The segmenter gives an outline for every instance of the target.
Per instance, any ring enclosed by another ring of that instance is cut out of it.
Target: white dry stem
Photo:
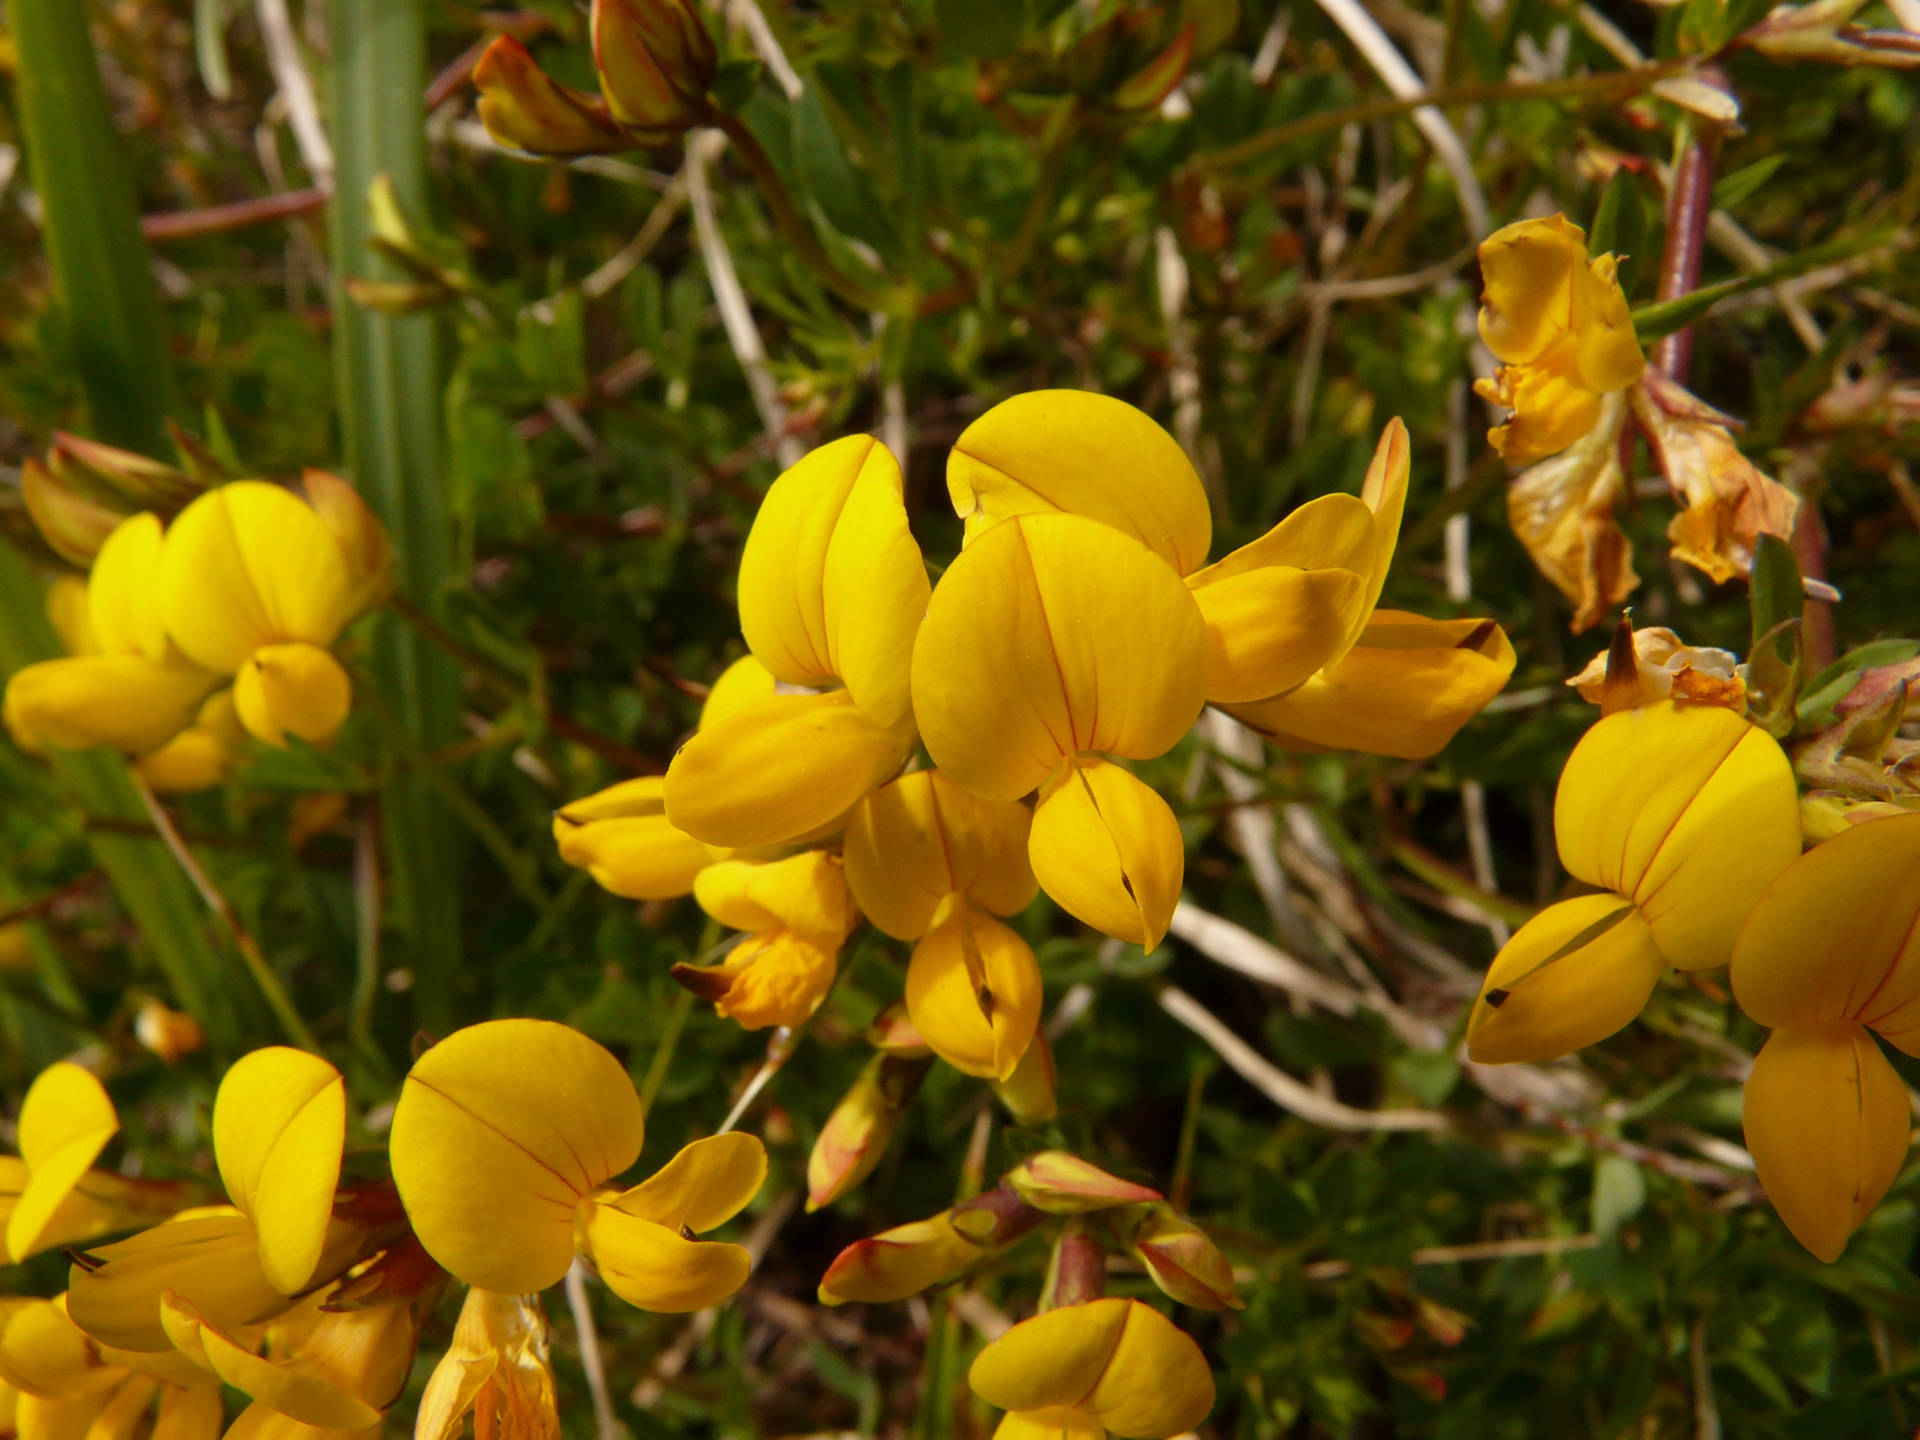
[[[1449,1117],[1438,1111],[1410,1109],[1373,1111],[1356,1108],[1320,1093],[1273,1065],[1184,990],[1169,985],[1161,990],[1157,999],[1162,1009],[1205,1041],[1234,1070],[1277,1105],[1304,1120],[1331,1129],[1349,1132],[1377,1130],[1402,1131],[1436,1131],[1450,1128]]]
[[[587,1381],[594,1413],[598,1440],[615,1440],[623,1432],[613,1410],[598,1333],[587,1288],[587,1271],[583,1262],[576,1256],[565,1277],[564,1290],[575,1327],[582,1365]]]
[[[787,412],[768,364],[767,354],[715,215],[705,167],[726,148],[726,136],[715,130],[696,132],[686,149],[685,173],[696,238],[729,342],[746,376],[753,401],[782,468],[793,466],[804,454],[804,446],[789,430]]]
[[[290,129],[305,164],[317,187],[331,189],[334,175],[334,157],[285,0],[257,0],[256,10],[269,67],[286,107]]]
[[[1392,93],[1400,99],[1416,99],[1429,89],[1359,0],[1317,0],[1319,6],[1349,38]],[[1433,105],[1421,105],[1410,112],[1413,122],[1426,138],[1453,181],[1457,199],[1470,236],[1476,241],[1491,232],[1490,210],[1463,140],[1442,112]]]
[[[755,51],[790,101],[797,101],[804,93],[804,83],[784,52],[756,0],[735,0],[725,9],[729,19],[745,30]]]

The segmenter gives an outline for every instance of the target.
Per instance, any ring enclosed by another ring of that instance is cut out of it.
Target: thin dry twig
[[[615,1415],[607,1380],[603,1354],[587,1288],[587,1269],[577,1256],[565,1276],[564,1290],[576,1331],[582,1365],[589,1389],[599,1440],[616,1440],[623,1430]]]
[[[334,157],[309,75],[284,0],[257,0],[256,10],[269,67],[286,109],[289,126],[303,161],[318,187],[331,190],[334,174]]]

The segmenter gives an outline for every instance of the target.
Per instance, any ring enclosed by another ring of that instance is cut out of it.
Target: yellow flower
[[[1098,1440],[1109,1434],[1148,1440],[1165,1440],[1194,1429],[1211,1411],[1216,1393],[1211,1373],[1196,1343],[1157,1311],[1134,1299],[1101,1299],[1053,1309],[1017,1325],[979,1352],[969,1372],[969,1385],[981,1398],[1008,1411],[996,1432],[996,1440],[1038,1440],[1065,1435],[1077,1440]]]
[[[674,978],[746,1029],[799,1025],[809,1018],[828,993],[836,974],[838,950],[858,921],[838,857],[814,849],[776,861],[723,860],[704,867],[694,879],[695,900],[715,920],[748,934],[715,966],[675,965]]]
[[[15,1394],[13,1426],[24,1440],[132,1440],[153,1410],[152,1434],[160,1440],[216,1440],[222,1429],[223,1411],[219,1381],[175,1353],[137,1354],[96,1345],[67,1316],[65,1296],[24,1302],[0,1314],[0,1387]]]
[[[1791,767],[1776,741],[1729,709],[1668,701],[1603,717],[1577,744],[1564,769],[1556,796],[1555,831],[1561,862],[1572,876],[1601,892],[1549,905],[1519,930],[1495,958],[1468,1024],[1469,1054],[1485,1064],[1550,1059],[1606,1038],[1637,1016],[1666,965],[1700,970],[1728,963],[1735,939],[1761,891],[1800,851],[1799,803]]]
[[[234,702],[239,719],[249,732],[269,745],[284,747],[289,734],[317,745],[330,739],[346,718],[351,702],[351,682],[328,648],[348,621],[382,594],[389,578],[383,531],[349,486],[330,477],[309,475],[309,503],[276,485],[241,480],[210,491],[185,508],[167,531],[159,565],[160,606],[167,630],[185,655],[206,669],[235,677]]]
[[[663,789],[667,816],[677,828],[712,844],[738,848],[792,842],[833,825],[866,794],[898,771],[915,741],[907,664],[930,590],[921,554],[907,527],[899,467],[885,447],[869,436],[852,436],[815,450],[777,479],[767,493],[742,553],[738,589],[742,633],[753,656],[784,690],[707,721],[674,758]]]
[[[1731,976],[1736,999],[1749,1016],[1773,1029],[1745,1085],[1744,1132],[1762,1185],[1790,1232],[1822,1261],[1837,1260],[1853,1230],[1869,1215],[1903,1166],[1911,1124],[1907,1088],[1875,1042],[1874,1033],[1907,1054],[1920,1054],[1920,814],[1908,812],[1852,826],[1793,861],[1763,891],[1734,947]]]
[[[162,527],[156,515],[140,513],[121,522],[102,545],[86,585],[84,608],[74,603],[74,591],[56,591],[50,598],[62,637],[73,655],[22,667],[8,682],[4,707],[9,730],[34,744],[71,748],[105,746],[135,754],[159,748],[188,727],[218,677],[183,654],[170,639],[160,607],[154,601],[162,569]]]
[[[689,1144],[652,1178],[623,1192],[606,1184],[638,1158],[645,1130],[640,1100],[625,1070],[606,1049],[568,1027],[538,1020],[498,1020],[459,1030],[420,1056],[405,1082],[394,1115],[389,1147],[393,1176],[417,1238],[436,1262],[467,1284],[504,1293],[534,1293],[560,1281],[578,1253],[596,1265],[608,1286],[635,1306],[656,1311],[695,1310],[720,1302],[743,1284],[750,1262],[743,1247],[687,1238],[731,1219],[756,1194],[765,1175],[765,1153],[757,1139],[735,1133]]]
[[[246,733],[237,716],[231,689],[216,692],[201,705],[192,724],[159,748],[136,757],[135,770],[151,789],[160,794],[178,794],[207,789],[223,784],[231,773],[238,746],[244,741]]]
[[[849,821],[844,847],[848,883],[861,909],[885,934],[917,942],[906,979],[906,1001],[911,1021],[934,1052],[965,1072],[1000,1080],[1011,1075],[1035,1033],[1043,994],[1037,962],[1025,940],[995,917],[1015,914],[1032,900],[1038,885],[1028,859],[1031,815],[1017,800],[981,798],[962,789],[940,770],[907,775],[871,794]]]
[[[1481,243],[1480,258],[1485,287],[1479,325],[1482,338],[1503,364],[1493,380],[1476,383],[1478,394],[1515,412],[1508,422],[1489,433],[1489,441],[1510,465],[1525,465],[1566,448],[1599,424],[1604,396],[1624,389],[1640,377],[1645,365],[1612,255],[1590,258],[1583,231],[1560,215],[1510,224]]]
[[[5,1220],[5,1253],[15,1264],[45,1250],[79,1243],[167,1215],[187,1199],[183,1187],[172,1183],[132,1180],[91,1167],[119,1128],[116,1111],[98,1078],[71,1062],[60,1062],[42,1071],[24,1097],[16,1129],[20,1158],[0,1157],[0,1218]]]
[[[473,1414],[475,1440],[560,1440],[561,1431],[549,1354],[548,1324],[537,1296],[499,1294],[476,1288],[469,1289],[448,1350],[435,1367],[422,1395],[414,1432],[416,1440],[461,1440],[466,1415]]]

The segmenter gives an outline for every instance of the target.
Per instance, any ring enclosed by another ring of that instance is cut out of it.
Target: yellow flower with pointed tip
[[[897,772],[914,744],[914,718],[909,696],[908,663],[930,590],[925,567],[906,522],[901,473],[891,452],[871,436],[851,436],[816,449],[777,479],[767,492],[742,553],[738,586],[741,629],[752,655],[784,689],[707,721],[673,759],[664,788],[666,814],[678,829],[717,846],[746,847],[789,843],[833,825],[867,793]]]
[[[561,1430],[549,1353],[548,1324],[537,1296],[500,1294],[469,1288],[448,1350],[432,1371],[422,1395],[414,1432],[416,1440],[461,1440],[466,1415],[473,1415],[475,1440],[560,1440]]]
[[[1646,368],[1612,254],[1590,257],[1582,230],[1559,215],[1507,225],[1481,243],[1479,254],[1485,286],[1479,320],[1480,335],[1503,364],[1493,379],[1476,382],[1477,394],[1514,410],[1511,419],[1489,433],[1489,441],[1510,465],[1521,466],[1563,450],[1597,426],[1604,396],[1627,388]]]
[[[813,849],[775,861],[723,860],[704,867],[694,879],[694,899],[714,919],[746,934],[716,966],[675,965],[671,974],[686,988],[714,1004],[717,1013],[748,1029],[799,1025],[812,1015],[833,985],[839,948],[858,921],[838,857]]]
[[[939,768],[962,789],[989,799],[1011,801],[1039,788],[1028,856],[1041,888],[1077,917],[1133,944],[1157,945],[1177,901],[1185,849],[1170,808],[1142,782],[1105,757],[1148,759],[1163,754],[1185,735],[1205,703],[1208,668],[1205,621],[1180,576],[1152,549],[1113,526],[1066,512],[1026,512],[995,523],[977,534],[945,572],[929,603],[912,654],[913,699],[924,743]]]
[[[1920,1054],[1920,815],[1910,812],[1867,821],[1819,844],[1781,871],[1762,893],[1736,942],[1730,971],[1735,998],[1750,1017],[1773,1030],[1745,1083],[1742,1123],[1761,1183],[1788,1230],[1823,1261],[1837,1260],[1853,1230],[1870,1214],[1904,1165],[1912,1123],[1906,1086],[1876,1044],[1875,1034],[1907,1054]]]
[[[1776,741],[1730,709],[1666,701],[1605,716],[1580,740],[1563,770],[1555,803],[1555,831],[1561,862],[1571,875],[1601,892],[1551,904],[1518,931],[1494,959],[1470,1018],[1467,1035],[1470,1057],[1484,1063],[1548,1060],[1604,1039],[1638,1015],[1667,964],[1692,971],[1725,965],[1762,889],[1795,859],[1801,841],[1798,796],[1790,764]]]
[[[8,682],[4,707],[8,729],[31,744],[71,748],[104,746],[135,754],[158,749],[188,727],[219,677],[173,643],[154,598],[162,568],[162,527],[158,517],[144,512],[121,521],[102,545],[85,586],[83,606],[73,587],[57,587],[49,598],[51,614],[71,655],[22,667]]]
[[[167,631],[187,657],[210,671],[234,676],[234,705],[246,730],[270,746],[285,747],[289,735],[320,745],[333,737],[351,709],[351,682],[329,649],[345,625],[382,593],[390,580],[383,531],[349,486],[325,476],[309,478],[310,501],[265,481],[236,481],[208,492],[186,507],[167,530],[159,568],[160,606]]]
[[[641,1308],[663,1311],[695,1310],[723,1301],[743,1284],[751,1261],[741,1246],[687,1238],[725,1222],[746,1205],[765,1179],[765,1153],[758,1139],[734,1133],[687,1145],[652,1179],[621,1192],[607,1183],[637,1160],[644,1135],[644,1117],[631,1078],[610,1052],[576,1031],[553,1022],[515,1019],[486,1022],[457,1031],[423,1054],[408,1074],[395,1110],[389,1147],[395,1184],[418,1239],[435,1261],[469,1285],[505,1293],[534,1293],[560,1281],[578,1253],[595,1264],[610,1289]]]
[[[1194,1429],[1212,1410],[1216,1391],[1210,1371],[1196,1343],[1156,1310],[1136,1300],[1108,1298],[1056,1308],[1022,1322],[980,1351],[967,1374],[973,1393],[1008,1412],[996,1431],[996,1440],[1034,1440],[1065,1435],[1078,1440],[1101,1440],[1107,1433],[1142,1440],[1166,1440]]]
[[[906,775],[869,795],[849,821],[844,843],[847,880],[856,902],[876,927],[897,939],[917,941],[906,980],[906,1004],[913,1024],[931,1050],[965,1072],[1000,1080],[1010,1076],[1032,1040],[1038,1022],[1042,988],[1037,962],[1025,940],[994,916],[1013,916],[1033,899],[1038,885],[1028,857],[1031,814],[1016,800],[980,798],[935,769]]]

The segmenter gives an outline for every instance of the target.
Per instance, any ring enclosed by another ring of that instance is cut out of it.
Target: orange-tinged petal
[[[8,681],[5,700],[8,723],[41,744],[78,749],[102,745],[131,754],[157,749],[191,726],[200,704],[217,682],[216,675],[176,661],[157,663],[131,655],[89,655],[38,662],[19,669]]]
[[[1756,1058],[1744,1089],[1742,1126],[1760,1180],[1782,1221],[1805,1247],[1824,1262],[1837,1260],[1853,1230],[1871,1213],[1900,1170],[1908,1148],[1910,1115],[1906,1088],[1869,1034],[1857,1025],[1776,1029]]]
[[[23,1101],[18,1124],[18,1147],[30,1177],[7,1218],[5,1237],[8,1256],[17,1264],[40,1250],[75,1237],[59,1234],[55,1223],[67,1199],[119,1128],[116,1111],[101,1082],[90,1072],[70,1062],[60,1062],[40,1072]]]
[[[1509,364],[1529,364],[1570,331],[1573,321],[1573,293],[1577,278],[1589,263],[1584,232],[1561,215],[1509,224],[1480,243],[1479,256],[1485,287],[1479,318],[1480,335],[1496,356]]]
[[[1796,856],[1800,841],[1799,804],[1790,766],[1775,740],[1729,709],[1667,702],[1604,717],[1577,744],[1562,774],[1556,801],[1556,832],[1562,863],[1574,877],[1632,898],[1649,921],[1662,952],[1679,968],[1703,968],[1727,963],[1736,936],[1764,886]]]
[[[172,1348],[161,1322],[160,1301],[165,1291],[177,1291],[223,1328],[253,1324],[283,1312],[291,1302],[270,1283],[262,1266],[254,1224],[238,1213],[221,1208],[190,1213],[109,1245],[89,1247],[87,1264],[76,1263],[69,1275],[68,1309],[76,1324],[103,1345],[140,1352],[167,1351]],[[344,1261],[364,1236],[336,1222],[323,1269]]]
[[[566,1026],[537,1020],[488,1021],[456,1032],[426,1052],[410,1071],[396,1107],[389,1146],[394,1178],[418,1239],[438,1263],[469,1284],[508,1293],[535,1292],[562,1279],[572,1259],[575,1209],[582,1197],[632,1164],[641,1148],[645,1128],[639,1099],[627,1072],[605,1048]]]
[[[839,944],[857,921],[840,858],[822,850],[811,850],[776,861],[726,860],[708,866],[695,881],[695,899],[710,916],[732,928],[752,932],[786,929]]]
[[[351,707],[351,681],[332,653],[314,644],[297,642],[261,646],[241,664],[232,690],[236,714],[246,730],[271,747],[285,748],[289,735],[319,746],[331,740],[345,722]]]
[[[748,935],[715,966],[674,965],[672,978],[696,995],[713,1002],[716,1013],[748,1030],[803,1024],[823,1002],[837,974],[838,940],[824,941],[781,929]]]
[[[949,567],[933,595],[913,653],[913,695],[922,737],[936,764],[963,788],[988,798],[1014,800],[1040,784],[1064,757],[1086,750],[1149,759],[1171,748],[1187,732],[1205,702],[1207,675],[1206,625],[1189,591],[1163,559],[1117,529],[1069,513],[1023,514],[984,530]]]
[[[356,1395],[314,1375],[255,1353],[211,1323],[191,1302],[171,1292],[162,1298],[162,1322],[175,1347],[239,1390],[303,1424],[330,1429],[360,1429],[378,1422],[382,1412]]]
[[[907,528],[900,468],[886,447],[870,436],[850,436],[815,450],[777,479],[766,495],[742,553],[738,590],[742,632],[757,659],[781,682],[814,687],[843,683],[856,704],[881,728],[896,726],[909,717],[907,663],[930,588],[920,551]]]
[[[1001,922],[961,901],[953,905],[916,946],[910,961],[904,990],[910,1017],[934,1052],[965,1073],[1001,1080],[1013,1073],[1038,1024],[1043,987],[1037,962],[1025,940]]]
[[[889,730],[878,725],[843,691],[817,695],[776,695],[756,703],[697,733],[676,755],[667,773],[664,795],[668,818],[681,830],[713,845],[744,848],[787,843],[827,826],[899,770],[913,744],[911,723]]]
[[[909,1297],[958,1274],[990,1251],[957,1232],[945,1212],[930,1219],[912,1222],[855,1242],[840,1253],[828,1268],[819,1287],[819,1300],[829,1306],[850,1303],[889,1303]]]
[[[1624,396],[1604,396],[1597,421],[1565,450],[1530,465],[1508,488],[1509,523],[1540,571],[1576,605],[1571,629],[1581,632],[1612,614],[1638,585],[1631,543],[1614,518],[1614,509],[1625,492],[1627,479],[1617,444],[1629,410]]]
[[[1606,1038],[1628,1024],[1644,1006],[1667,963],[1642,915],[1623,897],[1609,893],[1569,899],[1547,907],[1514,934],[1494,960],[1472,1012],[1467,1032],[1468,1054],[1476,1062],[1493,1064],[1554,1059]]]
[[[698,1234],[721,1225],[745,1208],[763,1186],[768,1167],[764,1145],[757,1137],[731,1132],[691,1142],[649,1179],[618,1194],[599,1197],[601,1203],[625,1213],[676,1229],[683,1226]]]
[[[341,478],[316,469],[303,472],[302,483],[308,502],[338,543],[349,579],[350,609],[354,614],[385,600],[393,588],[393,561],[391,543],[384,526],[367,505],[355,487]]]
[[[1765,887],[1742,928],[1732,955],[1731,979],[1736,998],[1747,1015],[1769,1027],[1826,1026],[1850,1021],[1872,1026],[1901,1049],[1920,1049],[1920,875],[1920,814],[1909,813],[1878,819],[1847,829],[1791,862]]]
[[[1150,417],[1124,401],[1087,391],[1056,389],[1020,393],[992,407],[964,430],[949,453],[948,490],[956,511],[965,522],[969,545],[996,522],[1017,515],[1056,511],[1085,517],[1115,528],[1143,543],[1183,576],[1204,564],[1211,540],[1211,516],[1200,477],[1176,441]]]
[[[354,585],[336,537],[312,507],[278,485],[239,480],[204,494],[180,513],[167,531],[160,564],[160,591],[169,633],[189,658],[210,669],[233,675],[260,646],[296,640],[323,647],[331,643],[352,613]]]
[[[123,520],[103,542],[87,582],[88,619],[93,642],[101,653],[133,655],[155,662],[164,662],[170,650],[162,608],[154,603],[163,544],[161,521],[152,513],[142,513]]]
[[[744,1284],[751,1267],[751,1254],[740,1245],[690,1240],[666,1226],[596,1201],[583,1207],[581,1247],[610,1289],[635,1307],[658,1313],[686,1313],[716,1305],[733,1295]]]
[[[461,1440],[466,1414],[475,1414],[475,1435],[504,1437],[508,1440],[561,1440],[554,1379],[549,1360],[548,1327],[537,1297],[501,1295],[469,1288],[448,1351],[435,1368],[423,1391],[415,1427],[416,1440]]]
[[[541,70],[520,40],[503,33],[488,47],[473,70],[480,118],[491,136],[502,145],[541,155],[584,155],[630,149],[633,145],[599,99],[555,82]]]
[[[1222,708],[1277,744],[1302,751],[1347,750],[1411,759],[1425,758],[1437,752],[1504,687],[1516,660],[1507,635],[1491,621],[1469,619],[1438,621],[1397,611],[1377,610],[1356,645],[1344,657],[1284,697]]]
[[[29,457],[22,462],[20,473],[20,497],[32,522],[51,548],[69,563],[80,566],[90,566],[104,540],[124,518],[120,511],[101,506],[53,474],[40,460]]]
[[[1178,903],[1184,870],[1184,842],[1171,808],[1158,793],[1122,767],[1094,756],[1070,763],[1044,788],[1034,813],[1028,854],[1041,888],[1069,914],[1115,938],[1152,950],[1163,936]]]
[[[1004,915],[1015,913],[1031,901],[1038,888],[1025,853],[1032,812],[1019,802],[983,799],[962,789],[937,770],[907,774],[870,794],[850,817],[844,843],[847,882],[860,909],[881,931],[900,939],[918,939],[933,922],[936,910],[948,894],[960,893],[985,910]]]
[[[321,1057],[288,1047],[271,1047],[246,1054],[228,1070],[217,1092],[213,1113],[214,1152],[223,1182],[235,1206],[253,1221],[259,1233],[262,1267],[275,1287],[292,1296],[312,1281],[323,1250],[339,1174],[346,1127],[346,1090],[341,1073]]]

